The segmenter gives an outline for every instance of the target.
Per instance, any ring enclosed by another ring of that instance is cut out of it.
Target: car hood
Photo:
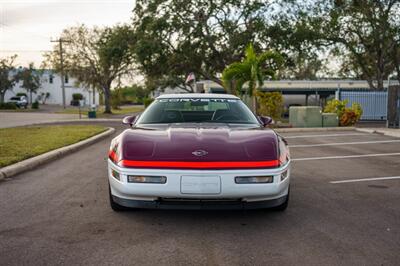
[[[134,128],[125,130],[120,136],[121,160],[160,161],[182,161],[209,162],[244,161],[257,161],[278,160],[278,149],[277,136],[273,130],[259,127],[254,125],[234,125],[210,123],[197,123],[195,124],[169,124],[145,126],[138,126]]]

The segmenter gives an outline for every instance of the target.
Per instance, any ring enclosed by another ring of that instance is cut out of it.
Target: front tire
[[[117,212],[121,212],[130,209],[124,206],[120,205],[114,201],[113,196],[112,198],[111,189],[109,185],[109,197],[110,207],[111,207],[113,211]]]

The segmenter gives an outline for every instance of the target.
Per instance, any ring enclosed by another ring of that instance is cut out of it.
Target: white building
[[[38,100],[41,104],[47,92],[49,96],[46,100],[46,104],[54,104],[61,105],[63,104],[63,100],[61,84],[61,77],[57,74],[50,70],[45,70],[41,77],[41,85],[37,92],[32,94],[32,101]],[[76,86],[76,80],[66,74],[64,78],[66,105],[69,106],[72,99],[72,95],[75,93],[79,93],[83,95],[83,98],[85,105],[99,104],[99,94],[96,90],[93,98],[93,89],[90,89],[79,86]],[[16,83],[13,89],[6,92],[5,97],[6,102],[12,97],[19,93],[23,93],[27,94],[29,100],[29,93],[22,87],[22,80],[21,82]]]
[[[159,88],[155,90],[150,93],[150,97],[155,98],[161,95],[166,94],[173,94],[188,93],[188,91],[183,89],[179,87],[171,88],[173,87],[167,87],[162,89],[160,88]],[[188,88],[189,90],[189,87]]]

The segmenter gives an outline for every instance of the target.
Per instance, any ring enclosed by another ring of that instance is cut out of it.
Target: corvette
[[[172,94],[159,96],[141,115],[124,117],[123,123],[131,126],[111,141],[108,159],[108,172],[110,204],[113,210],[120,211],[132,208],[204,209],[237,209],[272,208],[278,210],[286,210],[289,201],[290,165],[290,156],[286,141],[279,134],[267,127],[273,120],[268,117],[256,117],[238,97],[225,94]]]

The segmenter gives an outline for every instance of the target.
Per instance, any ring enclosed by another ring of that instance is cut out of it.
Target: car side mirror
[[[127,116],[125,117],[124,117],[122,121],[123,123],[124,124],[132,126],[136,120],[137,118],[137,116]]]
[[[265,116],[260,116],[258,117],[264,127],[265,127],[273,122],[273,119],[271,117]]]

